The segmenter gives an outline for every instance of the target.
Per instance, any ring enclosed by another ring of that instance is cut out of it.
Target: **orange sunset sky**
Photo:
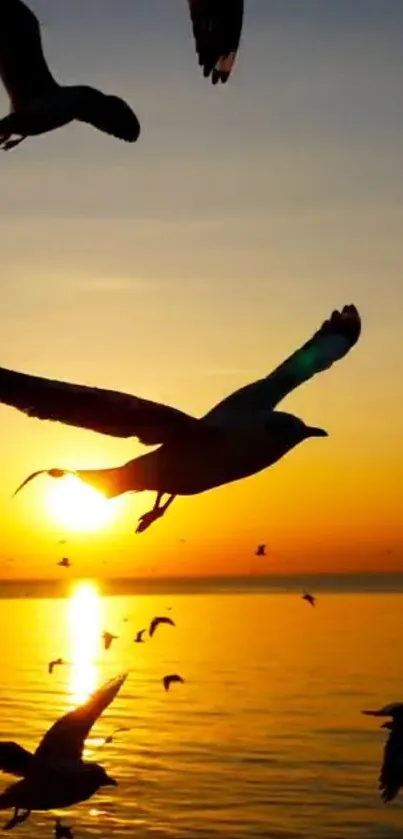
[[[402,358],[403,173],[402,44],[403,6],[394,0],[248,0],[240,55],[228,86],[214,89],[197,68],[185,0],[99,0],[93,5],[77,0],[29,0],[42,22],[45,48],[55,76],[66,83],[85,82],[127,98],[143,123],[140,141],[131,147],[78,123],[26,143],[0,158],[2,190],[0,236],[1,268],[0,340],[2,365],[35,374],[113,388],[169,403],[199,416],[238,386],[262,376],[308,338],[333,309],[351,301],[360,309],[363,325],[361,339],[348,357],[289,396],[280,407],[328,430],[329,439],[310,439],[269,470],[243,482],[175,502],[167,515],[142,535],[133,535],[137,519],[154,501],[149,494],[127,496],[116,502],[109,521],[87,533],[71,532],[56,519],[65,501],[53,497],[61,487],[47,478],[38,479],[13,501],[10,494],[29,472],[44,467],[103,467],[121,464],[144,450],[135,440],[121,441],[24,417],[12,409],[0,407],[1,482],[0,486],[1,576],[47,577],[59,574],[60,538],[67,537],[73,573],[119,575],[228,573],[403,569],[402,500],[403,363]],[[267,541],[269,557],[263,563],[252,555],[257,542]],[[1,88],[2,112],[9,106]]]

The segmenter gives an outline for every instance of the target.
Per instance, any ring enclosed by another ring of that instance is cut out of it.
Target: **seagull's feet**
[[[3,826],[3,830],[10,830],[18,824],[22,823],[29,817],[31,810],[20,810],[19,808],[15,808],[13,817]]]
[[[151,526],[154,521],[163,516],[165,509],[158,507],[142,515],[139,520],[139,523],[136,529],[136,533],[140,533],[143,532]]]
[[[139,520],[139,523],[136,529],[136,533],[140,533],[143,532],[151,526],[153,522],[162,517],[174,499],[176,495],[170,495],[165,503],[162,505],[159,504],[162,493],[157,496],[157,499],[153,509],[150,511],[142,515]]]

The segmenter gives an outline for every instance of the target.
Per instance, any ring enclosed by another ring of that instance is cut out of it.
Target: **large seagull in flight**
[[[56,479],[71,472],[109,498],[128,492],[155,491],[157,496],[154,508],[141,517],[137,532],[142,532],[164,514],[176,495],[193,495],[252,475],[270,466],[301,442],[311,437],[326,437],[328,432],[320,428],[310,426],[294,415],[274,410],[280,401],[294,389],[345,356],[358,340],[361,329],[360,315],[354,305],[345,305],[341,311],[334,311],[311,338],[268,376],[244,387],[227,397],[200,419],[172,407],[122,393],[52,380],[0,368],[0,402],[19,409],[31,417],[62,422],[66,424],[121,438],[137,437],[144,444],[160,447],[116,468],[88,470],[42,469],[29,476],[16,492],[38,475],[45,472]],[[169,496],[165,503],[160,503],[165,493]]]

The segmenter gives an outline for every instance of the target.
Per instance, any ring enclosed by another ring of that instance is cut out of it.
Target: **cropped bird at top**
[[[103,785],[117,785],[116,781],[108,775],[103,767],[96,763],[82,760],[83,751],[85,743],[91,729],[99,717],[114,699],[127,677],[126,673],[112,679],[95,691],[84,704],[69,712],[55,722],[45,734],[35,752],[30,752],[15,742],[0,742],[0,770],[23,779],[8,786],[0,796],[0,810],[14,807],[14,815],[4,828],[9,829],[26,820],[32,810],[47,810],[60,809],[90,798]]]
[[[226,83],[233,69],[241,38],[244,10],[244,0],[188,0],[197,55],[205,77],[210,77],[213,86],[219,82]]]
[[[50,71],[43,52],[40,25],[35,15],[22,0],[0,0],[0,75],[9,96],[11,109],[9,115],[0,120],[0,145],[5,151],[14,148],[27,137],[46,133],[76,120],[87,123],[102,131],[132,144],[138,139],[140,132],[139,121],[130,106],[121,98],[107,94],[88,86],[62,86],[57,83]]]
[[[363,710],[363,714],[379,717],[391,717],[393,720],[383,723],[382,727],[390,731],[384,750],[383,760],[379,777],[379,787],[382,799],[384,803],[388,803],[394,799],[403,785],[403,703],[398,702],[389,704],[378,710]]]
[[[0,368],[0,402],[19,409],[31,417],[57,421],[70,425],[121,438],[137,436],[144,445],[162,444],[158,448],[116,468],[83,470],[41,469],[30,475],[18,488],[15,494],[36,476],[45,473],[55,478],[72,473],[110,498],[128,492],[155,491],[157,496],[154,508],[141,517],[137,532],[142,532],[165,513],[176,495],[193,495],[250,476],[272,465],[298,444],[311,437],[326,437],[326,430],[306,425],[299,417],[273,410],[281,400],[294,389],[345,356],[358,340],[361,329],[360,315],[354,305],[345,305],[341,311],[334,311],[313,336],[269,375],[232,393],[200,419],[168,406],[122,393],[52,380]],[[165,493],[169,496],[165,504],[160,504]]]

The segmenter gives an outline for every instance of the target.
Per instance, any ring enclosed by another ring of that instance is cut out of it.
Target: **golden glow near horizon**
[[[71,663],[70,676],[70,689],[74,705],[84,702],[95,688],[97,680],[96,660],[99,653],[100,636],[102,631],[101,622],[102,613],[101,600],[96,584],[91,581],[79,582],[72,593],[69,605],[69,633],[71,649],[70,656]]]
[[[78,532],[90,532],[102,529],[108,525],[116,515],[118,499],[107,499],[98,491],[86,485],[73,475],[68,475],[62,479],[54,482],[49,486],[46,503],[49,511],[57,523],[71,531]]]

